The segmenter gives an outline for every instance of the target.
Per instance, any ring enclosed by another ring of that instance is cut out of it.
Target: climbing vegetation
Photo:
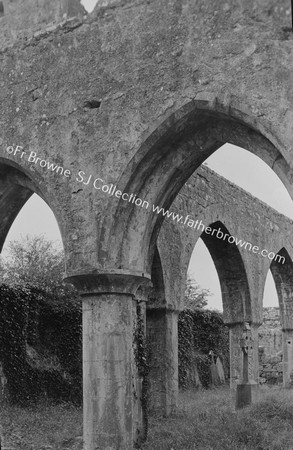
[[[203,387],[207,387],[211,384],[210,373],[210,361],[209,352],[212,351],[217,356],[219,356],[226,371],[228,374],[229,362],[229,337],[228,328],[224,325],[221,313],[214,311],[199,309],[190,310],[186,309],[179,314],[178,323],[178,348],[179,370],[179,386],[184,389],[191,387],[190,373],[192,364],[196,364],[200,381]]]

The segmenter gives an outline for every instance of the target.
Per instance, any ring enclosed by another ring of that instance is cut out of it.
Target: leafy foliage
[[[208,301],[208,297],[212,295],[208,289],[204,289],[189,275],[188,275],[186,283],[185,293],[184,306],[187,309],[195,310],[193,309],[203,308],[207,305]]]
[[[51,301],[65,301],[69,298],[71,299],[79,297],[74,287],[63,282],[63,276],[65,264],[64,252],[56,247],[52,241],[46,240],[44,235],[38,236],[27,236],[21,241],[11,241],[8,247],[9,257],[1,261],[1,281],[10,286],[24,287],[28,286],[51,296]]]
[[[3,368],[8,380],[8,386],[10,394],[10,400],[14,403],[24,403],[27,397],[26,368],[27,370],[25,342],[23,336],[28,310],[28,302],[27,293],[19,289],[11,290],[8,286],[2,285],[0,291],[1,301],[0,310],[1,308],[0,321],[0,355]]]
[[[143,428],[141,434],[138,435],[138,440],[140,444],[145,441],[147,437],[148,423],[149,390],[149,378],[148,378],[150,369],[149,362],[149,350],[148,346],[146,342],[145,332],[144,317],[144,313],[143,309],[139,303],[137,303],[136,311],[137,313],[137,321],[136,326],[134,332],[133,340],[134,348],[134,355],[139,377],[141,378],[141,402],[143,417]]]
[[[28,289],[14,288],[1,284],[0,289],[0,357],[7,380],[10,402],[14,404],[25,405],[35,401],[42,396],[56,400],[73,400],[80,401],[81,381],[81,368],[79,374],[77,368],[80,364],[80,357],[74,368],[71,360],[71,369],[73,373],[77,373],[76,383],[70,373],[70,368],[64,356],[74,345],[76,354],[81,338],[81,334],[78,325],[81,316],[76,315],[75,322],[67,316],[62,317],[63,326],[67,321],[69,325],[66,333],[57,321],[51,323],[51,327],[55,325],[55,340],[58,344],[55,348],[55,354],[58,354],[58,345],[59,345],[59,356],[62,363],[62,368],[38,368],[31,365],[27,357],[27,346],[31,329],[35,324],[29,320],[32,309],[38,309],[41,317],[43,312],[36,293]],[[74,326],[78,331],[76,340],[70,332],[69,326]],[[38,330],[39,337],[38,346],[44,337],[42,330]],[[38,322],[36,327],[40,328]],[[65,376],[66,372],[70,376]],[[68,342],[72,341],[70,346]]]
[[[43,394],[56,400],[74,398],[76,402],[81,402],[82,386],[81,342],[82,338],[81,302],[78,293],[73,286],[65,284],[62,279],[64,268],[64,254],[42,236],[27,237],[21,242],[15,241],[10,243],[9,250],[9,258],[1,261],[0,309],[1,313],[0,324],[1,358],[8,381],[10,400],[14,403],[23,404],[34,400]],[[47,356],[61,362],[53,367],[49,367],[40,363]],[[31,346],[35,359],[30,360],[27,353],[27,346]]]
[[[198,350],[197,365],[201,382],[204,387],[208,387],[210,383],[209,366],[209,359],[208,355],[211,350],[222,359],[225,367],[229,367],[229,337],[227,327],[224,325],[221,313],[215,311],[203,310],[198,309],[194,310],[186,309],[179,314],[178,323],[178,347],[179,369],[179,386],[185,390],[188,386],[188,379],[187,375],[192,363],[192,354],[194,350]]]

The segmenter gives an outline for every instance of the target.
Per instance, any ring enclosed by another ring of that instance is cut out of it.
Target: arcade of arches
[[[259,1],[235,2],[219,0],[216,10],[214,1],[168,0],[103,0],[92,14],[48,26],[42,23],[38,32],[27,29],[23,40],[16,34],[4,35],[0,45],[1,123],[0,191],[1,244],[21,207],[34,191],[41,196],[53,210],[60,229],[65,250],[67,279],[79,289],[83,299],[84,450],[105,449],[131,450],[143,434],[144,416],[141,392],[143,385],[139,368],[136,363],[133,333],[153,282],[154,287],[148,309],[149,327],[161,330],[161,343],[167,348],[176,348],[176,317],[180,304],[180,283],[175,277],[181,276],[194,242],[179,247],[183,226],[172,229],[172,246],[163,243],[163,216],[124,200],[120,195],[110,195],[93,185],[96,179],[147,202],[168,209],[186,182],[195,184],[194,202],[201,199],[197,183],[204,184],[204,175],[189,179],[208,157],[226,142],[240,146],[257,155],[274,170],[292,196],[293,192],[292,121],[292,34],[288,34],[287,2]],[[250,323],[257,342],[257,328],[261,321],[261,305],[264,283],[271,261],[206,236],[204,240],[211,253],[221,281],[225,320],[231,329],[232,378],[240,369],[237,341],[244,321]],[[285,340],[289,341],[292,332],[291,293],[292,223],[271,211],[269,218],[246,208],[236,214],[236,203],[227,218],[226,198],[206,207],[199,201],[203,222],[214,227],[221,226],[234,236],[247,236],[248,227],[255,226],[250,242],[285,256],[286,264],[271,264],[280,300]],[[156,406],[168,413],[176,403],[176,351],[166,356],[167,374],[159,374],[165,390]],[[54,171],[30,158],[32,152],[41,161],[56,164],[65,170]],[[252,373],[257,374],[256,350]],[[285,370],[290,371],[290,353]],[[2,17],[0,21],[9,20],[9,14]]]
[[[281,324],[283,332],[284,376],[284,386],[290,386],[290,374],[292,370],[291,357],[286,344],[290,339],[291,322],[290,297],[293,293],[290,279],[293,251],[290,237],[293,221],[281,214],[235,185],[204,166],[193,174],[177,196],[171,208],[184,217],[191,212],[195,219],[199,219],[207,226],[221,230],[256,245],[261,249],[266,248],[285,258],[279,262],[257,255],[247,249],[204,233],[201,228],[196,230],[187,226],[179,226],[173,221],[166,218],[159,235],[153,263],[157,269],[152,271],[152,279],[157,295],[154,300],[147,301],[148,328],[152,329],[152,320],[155,320],[156,327],[170,334],[172,328],[166,330],[162,322],[158,325],[158,318],[154,317],[153,310],[159,310],[164,321],[163,310],[169,318],[173,315],[173,339],[177,340],[176,313],[182,309],[180,302],[184,297],[184,289],[190,258],[197,240],[201,237],[209,250],[217,270],[222,291],[224,320],[230,329],[230,350],[231,354],[230,379],[231,387],[234,387],[241,374],[242,354],[239,344],[245,318],[248,318],[254,330],[255,347],[254,360],[254,379],[258,380],[258,328],[262,321],[263,294],[268,272],[270,268],[276,284],[281,313]],[[169,370],[169,378],[172,379],[172,374],[177,373],[176,351],[171,365],[170,361],[171,349],[167,350],[163,335],[160,342],[157,334],[155,344],[157,349],[154,353],[160,352],[161,365],[165,355],[169,362],[164,364]],[[166,395],[160,406],[162,414],[168,414],[175,408],[178,388],[175,382],[173,391],[160,388]],[[152,390],[153,405],[158,398]]]

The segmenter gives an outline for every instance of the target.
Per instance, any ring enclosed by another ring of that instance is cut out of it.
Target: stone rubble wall
[[[263,324],[259,328],[259,346],[264,348],[264,352],[267,357],[272,356],[283,350],[282,349],[282,336],[279,307],[269,307],[263,309]]]
[[[289,256],[293,254],[290,237],[293,229],[293,221],[275,210],[268,205],[216,173],[203,164],[188,180],[170,207],[170,211],[200,221],[207,226],[219,220],[228,230],[232,235],[272,252],[278,253],[283,246],[288,252]],[[162,263],[164,275],[166,301],[173,302],[174,306],[178,307],[178,301],[184,294],[182,289],[184,285],[191,256],[195,245],[200,237],[205,237],[202,233],[202,229],[194,229],[166,217],[159,234],[158,243],[158,248]],[[243,248],[237,247],[244,262],[246,273],[250,283],[250,288],[255,290],[255,296],[262,295],[263,287],[257,283],[262,269],[263,273],[262,283],[264,284],[271,261]],[[221,240],[215,239],[209,250],[212,251]],[[234,298],[231,302],[231,310],[239,306]]]
[[[282,359],[283,361],[282,348],[282,334],[279,307],[268,307],[263,309],[263,323],[259,328],[259,354],[260,358],[259,381],[262,384],[281,384],[283,380],[283,366]]]

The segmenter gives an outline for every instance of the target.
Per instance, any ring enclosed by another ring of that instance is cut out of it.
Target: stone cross
[[[252,357],[253,345],[254,339],[253,341],[252,332],[250,326],[248,322],[245,322],[242,336],[240,340],[240,346],[242,350],[243,354],[243,378],[242,383],[247,383],[249,382],[251,357]]]

